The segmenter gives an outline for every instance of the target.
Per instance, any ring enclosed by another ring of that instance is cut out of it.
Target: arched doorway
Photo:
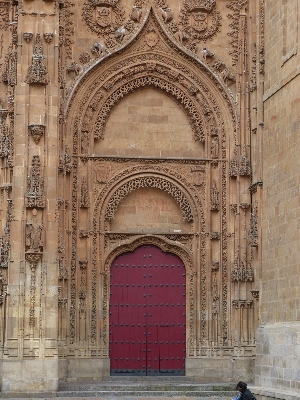
[[[159,248],[153,245],[142,245],[133,251],[124,253],[115,258],[111,266],[110,293],[109,351],[111,363],[111,375],[185,375],[186,329],[186,278],[185,267],[181,259],[176,255],[164,252]]]

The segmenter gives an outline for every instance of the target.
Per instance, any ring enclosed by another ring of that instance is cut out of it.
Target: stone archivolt
[[[150,12],[148,20],[134,42],[118,53],[104,57],[91,67],[89,63],[70,89],[65,118],[67,122],[65,134],[68,139],[68,146],[73,149],[73,156],[82,155],[81,159],[74,157],[69,160],[72,196],[72,228],[70,233],[72,238],[71,265],[69,277],[70,292],[62,298],[68,298],[70,346],[76,345],[77,334],[80,330],[76,308],[77,300],[81,305],[81,319],[84,315],[87,302],[91,304],[89,319],[92,347],[105,358],[108,354],[108,322],[109,272],[110,262],[119,252],[128,251],[144,243],[155,244],[181,255],[189,270],[187,295],[189,321],[188,356],[192,357],[209,354],[210,321],[207,310],[211,306],[213,315],[219,314],[221,319],[214,319],[214,329],[220,332],[220,337],[215,336],[215,341],[229,344],[230,334],[228,304],[230,299],[228,279],[227,208],[228,162],[230,132],[236,131],[236,124],[231,97],[223,84],[204,64],[177,48],[175,42],[169,39],[156,21],[154,13]],[[173,160],[170,166],[166,160],[138,160],[121,156],[115,159],[93,156],[93,140],[104,138],[106,120],[114,106],[128,94],[146,86],[151,86],[168,94],[184,109],[194,130],[194,139],[206,148],[206,158],[201,161]],[[180,206],[184,217],[190,224],[191,241],[170,240],[167,235],[149,236],[139,234],[110,232],[110,223],[122,199],[133,191],[145,187],[154,187],[170,193]],[[76,299],[76,272],[78,244],[84,241],[90,249],[87,259],[91,282],[78,286],[79,293],[87,293],[87,298]],[[80,176],[93,175],[93,196],[90,200],[90,208],[80,206],[82,199],[82,186]],[[88,211],[92,219],[92,226],[79,228],[80,222],[77,217],[80,208],[82,213]],[[210,267],[210,247],[221,249],[220,260],[212,260],[220,267],[212,271]],[[208,228],[213,218],[221,222],[220,231],[211,237]],[[101,324],[101,344],[97,339],[99,332],[97,317],[99,302],[104,315]],[[213,298],[208,301],[209,285],[213,273]],[[98,290],[98,275],[100,271],[103,295]],[[200,316],[200,329],[196,325],[196,314]],[[63,153],[59,171],[64,172]],[[167,22],[170,17],[167,9],[163,8]],[[210,174],[214,174],[214,180],[207,186]],[[77,237],[78,228],[87,233]],[[205,209],[219,212],[209,212],[209,216]]]
[[[229,243],[231,218],[240,218],[239,214],[228,213],[229,205],[228,193],[231,182],[228,156],[232,153],[238,129],[238,121],[230,92],[216,74],[193,55],[179,47],[175,37],[170,34],[173,17],[165,2],[161,1],[147,14],[140,30],[126,47],[117,47],[110,55],[105,45],[93,46],[102,53],[91,60],[88,51],[81,53],[82,68],[75,63],[78,74],[66,93],[65,112],[61,117],[61,149],[59,162],[60,198],[70,202],[70,207],[58,207],[60,263],[59,282],[61,289],[59,301],[61,315],[59,355],[70,356],[79,349],[99,357],[108,358],[109,294],[109,269],[112,261],[117,255],[147,243],[159,246],[164,251],[172,251],[184,260],[187,272],[188,357],[209,357],[215,354],[212,345],[219,350],[226,347],[227,355],[234,355],[231,308],[235,301],[230,285],[247,285],[253,282],[237,270],[238,281],[231,275],[234,255]],[[94,144],[105,137],[105,125],[115,105],[126,100],[126,95],[147,86],[167,93],[187,114],[194,133],[195,146],[202,146],[205,155],[204,159],[156,159],[119,156],[98,156],[94,154]],[[136,190],[144,187],[159,189],[170,194],[179,205],[188,226],[186,234],[155,234],[145,235],[139,232],[114,232],[110,230],[116,211],[125,197]],[[90,29],[110,40],[122,22],[117,22],[117,1],[109,3],[84,3],[84,13],[93,13]],[[192,15],[197,4],[184,2],[185,15],[194,20],[194,40],[206,34],[197,21],[211,22],[215,6],[215,1],[200,1],[201,14]],[[246,178],[249,172],[246,152],[237,160],[238,175]],[[131,18],[135,25],[146,11],[135,1],[136,9],[132,10]],[[248,220],[248,209],[241,216]],[[248,345],[252,348],[254,343],[249,340]],[[121,44],[126,41],[119,36]],[[215,24],[215,34],[219,25]]]

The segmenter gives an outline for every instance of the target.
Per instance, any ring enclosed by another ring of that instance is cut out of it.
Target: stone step
[[[220,399],[230,399],[236,395],[233,384],[217,384],[213,383],[209,384],[198,383],[193,379],[185,379],[185,377],[167,377],[158,379],[159,377],[111,377],[99,382],[71,382],[61,383],[56,397],[73,398],[89,397],[94,398],[98,397],[103,399],[110,398],[118,398],[122,397],[133,398],[145,397],[158,398],[166,397]]]
[[[147,380],[127,381],[119,381],[107,381],[83,383],[74,382],[64,383],[60,384],[59,389],[60,392],[74,391],[78,392],[89,391],[106,391],[123,392],[128,391],[133,392],[137,391],[156,392],[167,392],[171,391],[184,392],[230,392],[234,391],[233,385],[223,384],[208,384],[172,381],[159,381],[161,382]]]
[[[110,399],[122,397],[137,398],[145,397],[148,398],[159,398],[172,397],[185,398],[202,399],[204,398],[213,400],[217,399],[228,400],[236,395],[235,391],[179,391],[175,390],[171,391],[113,391],[61,391],[57,392],[57,397],[62,398],[81,398],[85,397],[94,398],[110,398]]]
[[[196,381],[195,377],[183,376],[135,376],[131,376],[127,375],[125,376],[110,376],[104,377],[103,376],[102,381],[115,381],[119,382],[126,381],[124,382],[133,381],[153,381],[176,382],[176,383],[180,382],[184,383],[185,382],[196,382]]]

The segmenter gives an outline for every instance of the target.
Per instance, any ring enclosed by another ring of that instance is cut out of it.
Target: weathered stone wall
[[[300,225],[299,204],[300,166],[299,159],[300,143],[299,96],[300,78],[299,33],[296,28],[299,18],[300,6],[298,1],[278,1],[266,2],[265,19],[266,68],[264,102],[264,117],[265,127],[263,137],[263,183],[264,187],[263,196],[262,245],[262,281],[261,314],[262,323],[257,333],[257,348],[255,382],[265,388],[300,391],[300,370],[299,365],[300,343],[299,339],[300,327],[300,287],[299,283],[300,269],[299,259],[300,245]]]

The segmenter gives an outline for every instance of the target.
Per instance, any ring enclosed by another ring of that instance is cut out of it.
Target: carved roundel
[[[108,35],[113,33],[121,26],[124,21],[124,12],[122,8],[119,4],[119,0],[95,0],[84,3],[82,16],[86,24],[92,32],[96,33],[99,35]]]
[[[109,220],[113,219],[118,206],[123,198],[133,191],[141,188],[150,187],[157,188],[167,192],[172,195],[172,196],[179,205],[181,209],[184,219],[188,222],[193,222],[194,219],[190,203],[185,195],[176,185],[169,181],[163,178],[155,176],[142,176],[131,180],[125,183],[115,191],[106,208],[105,219]]]

